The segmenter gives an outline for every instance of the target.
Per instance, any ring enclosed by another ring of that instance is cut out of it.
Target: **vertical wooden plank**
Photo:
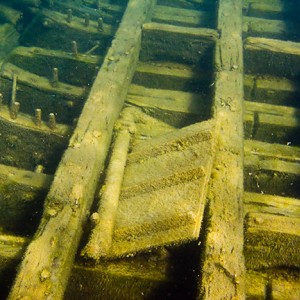
[[[126,94],[137,63],[140,48],[141,30],[142,25],[151,13],[154,0],[130,0],[124,16],[111,47],[105,59],[102,67],[96,79],[71,140],[57,171],[45,204],[43,216],[38,230],[28,248],[19,270],[16,280],[8,299],[62,299],[82,232],[82,228],[91,205],[110,143],[114,124],[123,105]]]
[[[242,43],[242,0],[219,0],[218,29],[220,33],[220,38],[217,44],[215,58],[216,74],[214,104],[214,117],[220,120],[221,132],[219,137],[214,169],[212,175],[208,200],[209,214],[208,226],[203,257],[202,276],[199,298],[204,299],[245,299],[245,287],[244,282],[245,272],[243,252],[243,205],[242,201],[243,193],[243,66]]]

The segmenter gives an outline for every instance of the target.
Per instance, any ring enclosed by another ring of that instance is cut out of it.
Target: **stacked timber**
[[[0,37],[11,46],[1,48],[0,105],[0,152],[0,282],[2,298],[82,299],[298,299],[300,287],[299,259],[300,213],[298,185],[300,177],[299,144],[299,25],[293,1],[273,0],[204,0],[112,1],[5,1],[0,5],[7,21],[0,28]]]

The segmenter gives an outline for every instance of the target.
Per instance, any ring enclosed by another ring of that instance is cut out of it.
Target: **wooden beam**
[[[253,74],[268,75],[285,77],[290,78],[294,78],[298,76],[300,72],[300,44],[295,42],[285,41],[263,38],[250,37],[245,40],[244,46],[245,66],[245,72]],[[253,64],[254,60],[256,64]]]
[[[171,7],[170,6],[156,5],[153,17],[153,22],[166,23],[172,25],[184,26],[191,27],[206,27],[211,28],[214,22],[215,18],[214,14],[209,11],[197,10],[188,9]]]
[[[213,58],[212,55],[212,50],[214,49],[215,43],[219,35],[217,31],[212,29],[196,28],[189,28],[178,26],[155,23],[149,23],[143,25],[143,39],[140,57],[141,61],[157,60],[161,61],[162,60],[172,61],[181,63],[201,65],[204,69],[206,66],[208,70],[211,67]],[[173,43],[175,39],[177,43]]]
[[[216,72],[214,104],[213,103],[214,117],[218,119],[221,127],[212,177],[210,181],[208,200],[208,225],[206,231],[204,251],[202,258],[203,262],[202,271],[199,299],[245,299],[245,269],[243,251],[243,204],[242,200],[243,194],[243,61],[242,38],[242,0],[219,0],[218,15],[218,28],[221,32],[220,39],[217,44],[215,59]]]
[[[3,230],[24,235],[32,235],[34,232],[38,223],[43,204],[43,200],[47,194],[54,176],[48,175],[25,170],[0,164],[0,225]]]
[[[82,232],[82,228],[86,220],[87,215],[92,203],[110,144],[114,124],[123,105],[127,90],[135,69],[139,54],[142,24],[148,19],[155,1],[149,0],[141,2],[137,0],[130,0],[124,16],[108,54],[92,88],[90,95],[86,103],[68,147],[61,161],[49,193],[46,199],[44,213],[39,228],[27,250],[9,297],[11,299],[26,297],[62,299],[64,294]]]
[[[299,107],[300,103],[297,100],[299,94],[296,80],[288,79],[286,78],[267,75],[251,74],[245,74],[244,80],[245,96],[245,100],[281,105]]]
[[[245,134],[245,138],[259,140],[265,142],[287,144],[291,146],[299,145],[300,141],[299,125],[300,115],[300,110],[292,107],[274,105],[249,101],[245,101],[246,114],[244,122],[246,130]]]
[[[276,214],[260,213],[249,213],[247,216],[245,226],[246,226],[245,235],[245,246],[244,248],[247,268],[252,269],[257,269],[275,267],[294,267],[299,268],[300,264],[299,252],[298,250],[300,246],[300,225],[299,212],[297,217],[288,216],[284,216]]]

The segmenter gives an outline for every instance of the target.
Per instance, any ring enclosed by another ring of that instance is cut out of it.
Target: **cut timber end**
[[[101,249],[101,243],[92,243],[97,235],[103,244],[102,239],[107,235],[103,231],[106,226],[98,226],[98,232],[93,231],[88,249],[83,255],[96,259],[103,257],[109,258],[127,256],[133,253],[145,251],[156,247],[198,239],[206,200],[207,187],[211,172],[215,150],[215,137],[218,130],[215,121],[212,120],[186,127],[138,144],[129,155],[125,171],[121,193],[116,213],[115,222],[112,234],[109,238],[111,245],[109,249]],[[91,250],[96,250],[98,257],[93,254]],[[99,213],[102,220],[101,208]]]

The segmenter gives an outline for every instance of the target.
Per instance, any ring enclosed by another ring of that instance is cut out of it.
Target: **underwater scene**
[[[155,299],[185,299],[227,300],[252,299],[279,300],[300,299],[300,13],[300,0],[0,0],[0,299],[103,299],[108,300]]]

